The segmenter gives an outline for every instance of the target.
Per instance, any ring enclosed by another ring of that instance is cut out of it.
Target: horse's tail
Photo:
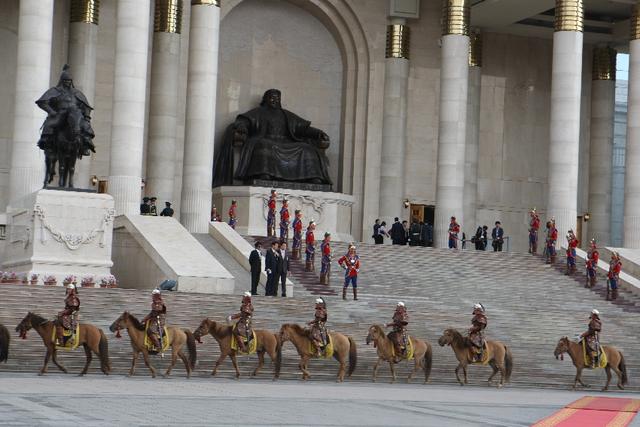
[[[109,357],[108,341],[102,329],[99,329],[100,336],[99,347],[99,354],[101,369],[106,375],[111,371],[111,367]]]
[[[429,382],[429,380],[432,368],[432,347],[430,343],[426,341],[426,346],[427,346],[423,362],[424,362],[425,382],[425,383]]]
[[[618,367],[621,372],[622,377],[621,378],[621,384],[623,385],[627,385],[628,381],[627,369],[626,368],[626,363],[623,355],[622,352],[619,352],[620,356],[620,361]]]
[[[0,324],[0,362],[7,362],[9,354],[10,334],[7,328]]]
[[[275,370],[275,374],[274,379],[280,378],[279,377],[281,369],[282,359],[282,343],[280,339],[278,334],[274,334],[276,341],[276,351]]]
[[[509,348],[506,345],[504,346],[505,350],[505,356],[504,360],[505,372],[505,381],[506,383],[510,382],[511,374],[512,376],[513,364],[513,357],[511,352]]]
[[[197,350],[195,337],[191,331],[187,329],[184,329],[184,333],[185,333],[187,338],[186,342],[188,350],[189,356],[188,358],[190,367],[192,370],[195,368],[197,357]]]
[[[349,336],[348,338],[350,346],[349,353],[349,360],[348,377],[351,377],[352,373],[355,371],[357,362],[357,355],[356,344],[352,337]]]

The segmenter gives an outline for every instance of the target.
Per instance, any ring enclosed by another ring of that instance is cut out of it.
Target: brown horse
[[[311,377],[307,367],[308,363],[310,359],[316,357],[312,341],[309,336],[309,331],[296,324],[285,324],[281,326],[279,334],[279,341],[280,343],[278,355],[279,360],[278,365],[280,364],[282,346],[287,340],[292,342],[301,358],[299,364],[299,368],[302,372],[303,381]],[[346,363],[347,356],[349,360],[349,365],[347,375],[350,377],[356,368],[357,358],[356,344],[351,337],[335,332],[329,332],[333,346],[333,357],[338,361],[340,365],[337,378],[337,382],[344,382]]]
[[[0,324],[0,362],[7,362],[9,353],[10,335],[9,330],[5,326]]]
[[[47,371],[49,360],[51,358],[54,364],[66,374],[68,370],[57,361],[57,351],[53,336],[55,327],[54,322],[47,320],[36,314],[28,312],[16,328],[16,332],[18,332],[22,338],[26,338],[27,333],[32,327],[40,335],[46,348],[44,364],[38,375],[44,375]],[[86,362],[84,368],[80,374],[81,376],[86,374],[92,359],[92,352],[96,354],[99,358],[102,372],[107,376],[111,369],[108,352],[108,342],[106,337],[102,330],[90,324],[84,323],[79,323],[79,327],[78,346],[82,345],[84,349],[86,357]]]
[[[215,376],[219,366],[228,355],[230,357],[236,372],[236,378],[240,378],[240,372],[237,364],[236,355],[243,354],[231,348],[232,326],[218,323],[206,317],[200,324],[194,333],[195,338],[200,342],[200,337],[210,334],[215,338],[220,348],[220,355],[211,374]],[[256,346],[256,350],[259,360],[258,365],[250,376],[256,376],[264,365],[264,359],[265,353],[268,353],[272,361],[275,365],[274,370],[274,380],[279,377],[280,367],[277,362],[278,340],[275,334],[267,330],[254,329],[255,336],[257,341]]]
[[[454,352],[459,363],[455,370],[456,377],[461,386],[468,383],[466,367],[470,364],[482,364],[479,362],[473,362],[473,358],[472,345],[468,338],[463,336],[461,333],[454,329],[446,329],[438,341],[441,346],[450,345]],[[488,385],[491,385],[493,378],[500,371],[500,381],[497,386],[499,388],[510,381],[513,367],[513,358],[511,352],[506,345],[498,341],[493,341],[487,340],[486,343],[485,353],[488,359],[488,364],[493,368],[493,372],[488,379]],[[459,372],[461,368],[464,375],[464,382],[460,379]]]
[[[145,325],[140,322],[135,316],[126,311],[118,318],[114,321],[110,328],[113,333],[122,329],[126,329],[128,333],[133,351],[132,365],[129,371],[128,376],[134,375],[138,355],[142,353],[145,364],[151,372],[153,379],[156,375],[156,370],[150,363],[149,356],[149,352],[145,344]],[[187,329],[181,329],[177,327],[166,326],[168,340],[172,350],[171,362],[164,376],[168,377],[176,363],[178,356],[183,361],[187,374],[187,378],[190,378],[192,371],[195,366],[197,356],[195,340],[192,333]],[[186,343],[190,358],[186,357],[182,349]]]
[[[389,363],[392,376],[391,383],[395,382],[396,376],[394,366],[395,362],[394,349],[394,342],[388,337],[381,325],[372,325],[369,329],[366,341],[368,346],[372,341],[377,351],[378,359],[373,368],[373,382],[376,382],[378,367],[381,361],[385,361]],[[432,365],[432,348],[429,342],[410,336],[414,349],[413,357],[415,361],[414,368],[409,374],[407,380],[407,384],[411,381],[414,374],[421,368],[425,371],[425,384],[429,381]]]
[[[582,370],[586,368],[584,361],[583,348],[581,344],[570,340],[566,336],[561,338],[558,342],[554,352],[555,359],[562,358],[563,353],[568,353],[571,358],[573,363],[576,368],[576,374],[572,388],[575,390],[578,383],[585,387],[589,387],[582,382],[581,378]],[[618,377],[617,387],[622,390],[627,383],[628,379],[625,360],[622,352],[614,347],[606,346],[601,346],[602,349],[606,355],[607,359],[607,364],[605,367],[607,378],[606,384],[601,391],[608,390],[611,379],[611,370],[612,368]]]

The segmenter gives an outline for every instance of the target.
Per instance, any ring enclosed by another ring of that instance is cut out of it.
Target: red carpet
[[[640,409],[640,399],[597,397],[587,396],[565,406],[566,407],[548,417],[541,420],[532,425],[536,427],[624,427],[628,425]]]

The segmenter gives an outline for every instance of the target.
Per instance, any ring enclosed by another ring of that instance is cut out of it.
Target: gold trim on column
[[[554,30],[557,32],[564,31],[583,32],[584,11],[583,6],[583,0],[556,0],[555,17]]]
[[[220,0],[191,0],[191,4],[194,5],[211,5],[215,6],[220,7]]]
[[[633,9],[630,21],[631,28],[630,29],[630,40],[636,40],[640,39],[640,3],[637,3],[633,8]]]
[[[403,24],[393,24],[387,26],[386,51],[386,58],[397,58],[410,59],[410,27]]]
[[[99,23],[99,12],[100,0],[71,0],[70,7],[70,22],[77,22],[88,23],[98,25]]]
[[[480,32],[474,32],[470,34],[469,56],[468,61],[470,67],[482,67],[482,38]]]
[[[469,4],[469,0],[443,0],[442,13],[442,20],[441,24],[442,28],[442,35],[469,35],[470,8]]]
[[[155,0],[154,27],[154,32],[174,33],[181,34],[183,1],[181,0]]]
[[[596,47],[593,52],[593,67],[592,74],[593,80],[616,80],[616,58],[617,52],[615,49],[608,47]]]

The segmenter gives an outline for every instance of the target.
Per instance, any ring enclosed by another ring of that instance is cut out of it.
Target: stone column
[[[629,48],[630,53],[627,125],[627,140],[625,156],[625,179],[624,204],[623,245],[627,248],[640,248],[640,3],[634,6],[631,22],[631,30]]]
[[[596,239],[598,245],[603,246],[611,244],[611,203],[612,181],[612,164],[614,129],[616,65],[616,50],[608,47],[596,47],[593,53],[593,59],[591,99],[591,130],[589,172],[589,193],[588,210],[590,214],[589,230],[589,237]]]
[[[387,28],[387,42],[386,49],[382,139],[381,156],[379,214],[380,218],[391,225],[394,217],[402,217],[404,209],[403,202],[405,195],[405,159],[407,108],[407,99],[409,68],[410,31],[405,19],[394,18]]]
[[[163,208],[165,200],[174,203],[174,191],[176,152],[179,87],[180,53],[182,14],[183,0],[155,0],[155,11],[150,95],[149,134],[147,162],[146,185],[145,190],[147,195],[158,197],[158,205]]]
[[[212,173],[214,149],[214,128],[218,63],[219,28],[220,12],[219,0],[192,0],[190,31],[187,94],[185,143],[183,167],[183,184],[181,198],[181,222],[192,233],[207,233],[212,200]]]
[[[553,47],[549,156],[547,218],[555,217],[558,234],[563,237],[569,229],[576,229],[577,219],[578,177],[581,97],[583,41],[583,0],[556,0],[555,27]]]
[[[468,233],[468,238],[473,233],[477,224],[476,207],[477,193],[477,176],[479,143],[480,103],[482,67],[482,41],[480,32],[475,32],[470,35],[469,64],[469,76],[467,106],[467,119],[465,153],[465,164],[463,200],[463,212],[466,225],[464,228]]]
[[[34,102],[50,87],[51,65],[52,33],[54,0],[20,0],[19,7],[16,86],[14,106],[14,118],[13,139],[10,175],[9,204],[14,206],[20,199],[43,187],[45,173],[44,156],[36,145],[40,136],[40,129],[47,115]]]
[[[468,0],[446,0],[443,6],[440,83],[440,101],[437,169],[436,202],[434,231],[435,247],[447,247],[447,233],[450,217],[455,215],[464,229],[463,206],[466,126],[469,68],[468,64],[469,46],[469,28],[470,8]]]
[[[149,44],[150,0],[119,0],[117,4],[116,23],[116,42],[113,103],[112,134],[108,190],[115,200],[116,214],[139,214],[145,118],[145,108],[147,69]]]
[[[75,86],[84,93],[90,105],[94,107],[96,73],[97,43],[99,16],[99,0],[71,0],[69,35],[69,50],[68,61]],[[84,157],[76,163],[74,185],[78,188],[90,188],[91,157]]]

